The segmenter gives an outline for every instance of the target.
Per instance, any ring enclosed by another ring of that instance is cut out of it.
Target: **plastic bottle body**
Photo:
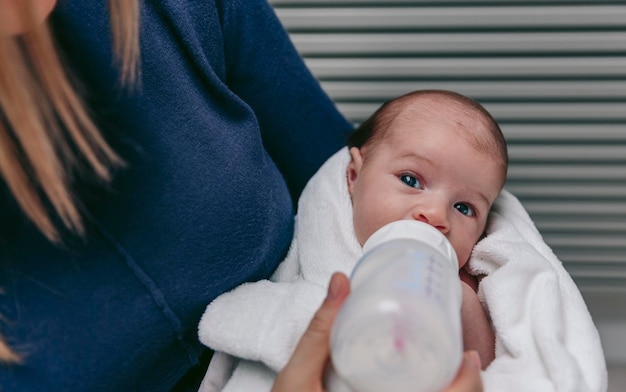
[[[453,378],[456,373],[462,357],[462,336],[460,316],[461,294],[456,254],[444,236],[429,225],[412,221],[400,221],[387,225],[372,236],[365,245],[364,254],[351,275],[352,293],[344,305],[333,327],[331,338],[332,363],[340,378],[356,391],[363,392],[387,390],[392,391],[436,391],[446,386]]]

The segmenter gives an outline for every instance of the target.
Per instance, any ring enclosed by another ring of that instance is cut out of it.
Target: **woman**
[[[284,256],[292,234],[293,202],[315,169],[340,146],[351,127],[335,108],[306,68],[266,1],[144,1],[140,3],[139,63],[133,67],[133,39],[137,18],[127,22],[129,0],[111,1],[112,25],[121,28],[113,49],[107,2],[100,0],[60,1],[48,19],[52,37],[57,41],[64,72],[88,110],[76,109],[74,98],[67,98],[67,86],[57,85],[59,71],[46,50],[45,24],[35,22],[56,4],[49,0],[22,0],[3,1],[24,20],[23,28],[7,28],[14,14],[1,9],[3,52],[0,58],[2,84],[2,157],[14,156],[2,165],[0,268],[2,334],[9,350],[4,361],[22,363],[0,369],[0,385],[2,390],[169,390],[197,362],[202,349],[196,337],[197,324],[204,307],[219,294],[243,282],[267,277]],[[51,111],[74,111],[64,117],[51,115]],[[23,92],[30,94],[16,105]]]
[[[203,308],[215,297],[243,282],[267,277],[284,256],[293,231],[293,206],[304,184],[324,160],[341,146],[350,127],[306,68],[265,0],[180,0],[176,1],[98,0],[4,0],[0,2],[0,140],[0,273],[2,330],[0,390],[49,391],[171,390],[197,362],[202,350],[195,333]]]

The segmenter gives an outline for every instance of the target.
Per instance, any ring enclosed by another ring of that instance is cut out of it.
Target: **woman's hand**
[[[326,299],[318,310],[298,344],[292,356],[286,366],[278,375],[272,389],[273,392],[324,392],[323,381],[323,375],[330,356],[330,333],[334,320],[350,291],[349,279],[343,273],[334,273],[331,279]],[[479,357],[475,350],[464,354],[462,363],[455,379],[443,392],[482,392],[483,388],[480,373],[481,366]]]
[[[335,273],[331,278],[326,298],[317,312],[297,345],[293,354],[286,366],[278,375],[271,392],[290,392],[294,391],[303,392],[324,391],[323,384],[323,373],[330,356],[330,333],[333,322],[341,307],[350,292],[349,279],[343,273]]]

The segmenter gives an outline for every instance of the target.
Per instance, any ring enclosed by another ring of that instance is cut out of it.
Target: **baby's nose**
[[[443,203],[430,203],[430,204],[417,207],[413,210],[413,219],[429,224],[437,229],[444,234],[448,233],[449,229],[448,209],[446,207]]]

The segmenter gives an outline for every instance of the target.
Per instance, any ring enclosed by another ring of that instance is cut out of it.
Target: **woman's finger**
[[[331,329],[336,316],[350,292],[349,280],[346,275],[339,273],[334,273],[331,279],[326,298],[314,316],[307,329],[300,340],[292,356],[286,366],[279,374],[273,386],[272,392],[287,391],[322,391],[322,376],[330,354],[329,339]]]

